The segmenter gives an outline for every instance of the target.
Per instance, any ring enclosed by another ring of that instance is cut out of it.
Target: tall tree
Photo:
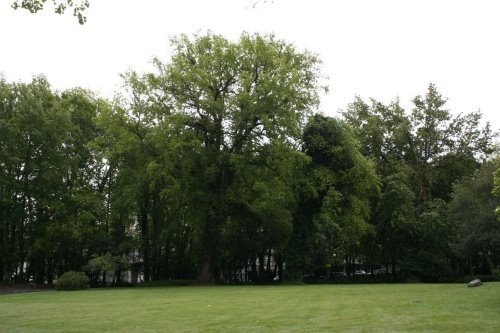
[[[92,124],[97,107],[95,99],[85,91],[77,90],[54,94],[45,78],[38,77],[28,84],[11,84],[1,81],[0,125],[2,129],[0,139],[2,149],[0,179],[2,190],[0,222],[2,241],[0,260],[3,274],[18,280],[33,278],[36,282],[51,281],[56,274],[71,269],[80,269],[85,263],[84,252],[88,253],[90,239],[94,234],[94,226],[99,214],[99,197],[95,195],[94,185],[98,180],[98,159],[87,145],[97,135]]]
[[[460,183],[455,184],[450,207],[451,212],[450,219],[456,229],[456,236],[455,249],[459,257],[460,261],[458,266],[462,273],[468,273],[472,275],[479,273],[490,274],[495,265],[500,262],[500,224],[495,215],[495,209],[500,204],[500,200],[492,194],[494,181],[493,174],[498,165],[498,160],[486,162],[474,176],[464,178]]]
[[[196,36],[192,41],[185,36],[172,40],[175,52],[170,62],[165,64],[157,61],[159,72],[155,77],[163,92],[172,98],[173,111],[187,116],[186,125],[196,133],[201,143],[198,161],[202,175],[197,189],[206,195],[198,204],[205,217],[199,227],[201,250],[198,265],[198,277],[201,282],[214,281],[217,273],[216,259],[219,251],[218,244],[222,227],[227,219],[231,190],[235,183],[235,173],[234,164],[240,155],[258,154],[270,144],[278,144],[293,147],[300,135],[301,127],[305,119],[318,103],[317,91],[319,84],[318,59],[312,54],[299,52],[291,45],[273,37],[243,34],[236,44],[220,36],[209,34],[204,36]]]
[[[412,159],[415,166],[415,185],[417,202],[424,203],[426,199],[436,198],[448,200],[453,182],[466,175],[470,175],[478,166],[476,159],[483,158],[492,152],[491,145],[491,131],[488,123],[484,128],[480,127],[481,114],[477,112],[452,118],[449,110],[444,109],[446,101],[438,92],[434,85],[430,84],[425,97],[417,96],[413,101],[415,107],[412,112],[411,118],[413,131],[411,146]]]
[[[374,207],[371,222],[377,229],[378,243],[381,247],[381,262],[396,267],[432,278],[444,272],[445,260],[450,254],[448,231],[451,234],[451,225],[446,222],[446,202],[450,200],[452,184],[465,176],[473,174],[483,159],[491,153],[491,131],[488,124],[482,129],[480,125],[481,114],[477,112],[452,118],[450,112],[445,109],[446,100],[439,94],[435,86],[430,84],[425,97],[417,96],[413,101],[415,106],[411,114],[407,114],[399,105],[397,100],[388,105],[372,100],[369,105],[357,97],[344,114],[345,119],[354,127],[356,134],[361,143],[363,154],[376,162],[378,173],[382,181],[382,196],[372,203]],[[441,244],[443,247],[433,247],[432,256],[423,252],[424,244]],[[442,236],[441,242],[434,239],[438,235]],[[379,247],[374,246],[372,252]],[[425,258],[433,260],[425,262]]]
[[[301,195],[295,218],[293,234],[289,248],[289,260],[286,265],[291,270],[315,270],[324,268],[326,264],[331,264],[333,254],[353,258],[360,253],[359,248],[362,237],[369,228],[368,222],[370,214],[370,198],[378,196],[379,184],[374,165],[361,154],[351,129],[342,121],[320,115],[316,115],[311,118],[304,131],[303,148],[305,153],[311,158],[311,162],[306,172],[308,182],[302,186]]]

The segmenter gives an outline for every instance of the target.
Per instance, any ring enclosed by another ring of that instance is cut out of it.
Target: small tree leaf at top
[[[51,0],[53,7],[54,13],[60,14],[64,14],[68,8],[73,8],[73,16],[77,18],[80,24],[84,24],[87,20],[86,16],[84,14],[85,10],[89,8],[90,4],[89,0]],[[44,9],[46,4],[47,0],[17,0],[12,3],[11,7],[16,10],[20,8],[28,10],[31,13],[36,13]]]

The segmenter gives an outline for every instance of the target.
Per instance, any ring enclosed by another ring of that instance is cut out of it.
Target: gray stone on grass
[[[482,281],[479,279],[475,279],[473,280],[468,283],[468,287],[477,287],[482,285]]]

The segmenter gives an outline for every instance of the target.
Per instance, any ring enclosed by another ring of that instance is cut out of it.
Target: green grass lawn
[[[478,288],[468,288],[462,284],[408,284],[386,285],[315,285],[293,286],[234,286],[97,289],[69,292],[55,291],[4,295],[0,295],[0,332],[500,332],[500,283],[488,283]]]

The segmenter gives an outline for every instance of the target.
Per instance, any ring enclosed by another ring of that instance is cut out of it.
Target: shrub
[[[68,271],[58,278],[55,284],[56,290],[76,290],[87,289],[89,282],[89,278],[82,272]]]

